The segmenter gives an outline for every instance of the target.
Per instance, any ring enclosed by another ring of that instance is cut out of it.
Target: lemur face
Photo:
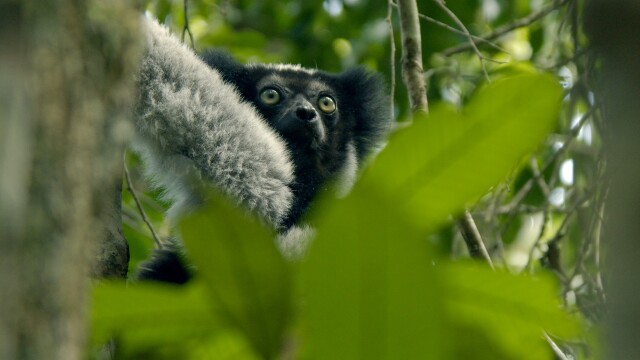
[[[288,76],[286,72],[266,75],[255,83],[255,105],[271,126],[275,129],[288,141],[313,148],[317,148],[327,143],[339,126],[340,116],[340,108],[337,91],[327,83],[315,78],[311,75],[298,73],[294,76]]]
[[[296,168],[308,170],[311,165],[322,178],[329,177],[341,168],[347,159],[346,153],[355,147],[357,163],[380,144],[390,126],[387,97],[383,80],[378,76],[362,68],[355,68],[336,74],[289,64],[240,64],[224,52],[214,50],[203,53],[203,60],[221,76],[225,82],[234,85],[244,101],[250,102],[274,130],[279,133],[291,151]]]
[[[327,184],[343,174],[355,178],[357,169],[362,159],[380,145],[390,125],[388,107],[389,103],[382,78],[362,68],[355,68],[336,74],[289,64],[240,64],[224,52],[214,50],[203,53],[202,58],[226,83],[234,85],[242,100],[251,104],[264,119],[280,136],[287,146],[293,164],[295,180],[290,185],[295,198],[287,218],[280,224],[285,228],[292,227],[305,212],[316,193]]]

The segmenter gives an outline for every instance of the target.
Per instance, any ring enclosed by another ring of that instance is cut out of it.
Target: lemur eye
[[[333,98],[330,97],[325,95],[326,96],[321,96],[318,101],[318,105],[321,111],[328,114],[333,113],[336,109],[336,104]]]
[[[280,102],[281,97],[279,92],[273,88],[265,88],[265,89],[261,91],[259,97],[261,102],[262,102],[267,105],[274,105]]]

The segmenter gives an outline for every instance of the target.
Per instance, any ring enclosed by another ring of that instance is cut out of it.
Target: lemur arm
[[[145,19],[146,42],[138,80],[139,90],[139,99],[136,111],[136,123],[137,137],[134,146],[144,159],[147,166],[147,172],[166,193],[173,205],[169,215],[176,215],[187,210],[203,200],[196,192],[194,182],[198,182],[205,186],[212,186],[257,215],[276,228],[291,206],[292,194],[289,185],[293,180],[292,164],[284,143],[249,104],[243,103],[233,87],[225,83],[217,72],[206,65],[191,51],[154,20]]]

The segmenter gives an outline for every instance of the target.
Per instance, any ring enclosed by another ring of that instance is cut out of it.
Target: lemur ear
[[[246,71],[245,66],[235,60],[225,51],[218,49],[212,49],[206,51],[200,55],[203,61],[210,67],[217,70],[226,82],[236,83],[238,79],[242,79],[245,71]]]
[[[345,71],[339,75],[343,96],[340,98],[347,99],[346,103],[348,110],[355,119],[354,138],[359,162],[381,144],[391,127],[391,120],[389,112],[389,99],[384,81],[381,75],[373,73],[361,67]]]

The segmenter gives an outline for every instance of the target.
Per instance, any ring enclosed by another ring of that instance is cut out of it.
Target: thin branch
[[[400,20],[403,49],[402,68],[403,80],[409,93],[411,108],[413,114],[421,112],[428,112],[428,104],[426,92],[424,74],[422,66],[422,56],[420,26],[417,7],[416,0],[398,0],[398,8]],[[471,256],[485,259],[492,268],[493,265],[472,217],[466,209],[464,214],[461,218],[457,219],[457,223],[469,249]]]
[[[592,245],[591,242],[586,239],[582,243],[576,257],[574,270],[569,278],[569,279],[573,279],[582,271],[584,261],[587,259],[588,251],[589,253]],[[585,204],[594,197],[587,193],[584,196],[583,200],[576,204],[576,208],[584,202]],[[600,210],[598,209],[598,215]]]
[[[538,185],[543,193],[544,197],[547,198],[551,192],[551,190],[549,186],[545,181],[543,176],[540,171],[537,160],[535,157],[531,157],[530,162],[530,167],[532,171],[533,175],[533,177],[536,181]]]
[[[468,34],[447,24],[425,15],[419,14],[420,18],[425,20],[436,25],[444,28],[450,31],[459,35],[467,36],[471,36],[472,39],[480,43],[484,43],[493,48],[502,52],[508,53],[508,51],[495,43],[484,38],[472,34]]]
[[[586,112],[584,114],[572,128],[571,128],[566,141],[562,145],[543,165],[540,172],[545,172],[549,167],[552,164],[558,159],[560,155],[567,151],[569,147],[578,135],[586,122],[594,113],[600,106],[596,104]]]
[[[189,26],[188,17],[188,0],[184,0],[183,4],[184,20],[184,25],[182,33],[181,40],[184,44],[185,38],[185,33],[189,35],[190,40],[192,49],[195,49],[195,45],[193,36]]]
[[[445,5],[444,0],[434,0],[435,3],[456,23],[464,33],[468,40],[468,43],[472,48],[478,58],[479,58],[484,75],[487,82],[491,82],[486,68],[485,60],[487,59],[480,51],[477,47],[473,38],[471,34],[462,21]]]
[[[387,21],[389,30],[390,52],[390,71],[391,75],[390,94],[390,118],[393,123],[395,117],[394,100],[395,96],[396,76],[396,64],[395,57],[396,53],[395,42],[395,36],[393,26],[393,21],[392,17],[393,13],[393,0],[388,0],[388,5],[386,21]]]
[[[595,104],[580,118],[576,125],[572,127],[565,141],[559,149],[554,154],[550,156],[540,169],[540,173],[546,172],[552,164],[554,164],[568,149],[571,143],[573,142],[588,119],[590,119],[595,112],[599,108],[599,104]],[[500,212],[503,213],[509,210],[509,212],[502,228],[502,232],[506,231],[517,213],[521,203],[532,189],[534,184],[535,179],[532,177],[524,184],[508,204],[500,208]]]
[[[532,13],[526,17],[516,20],[513,22],[500,27],[490,32],[481,35],[479,36],[488,41],[496,39],[506,34],[519,28],[526,27],[539,20],[553,11],[566,4],[572,0],[555,0],[549,5],[536,12]],[[471,44],[462,44],[444,50],[440,53],[445,56],[449,56],[472,49]]]
[[[495,268],[482,240],[472,216],[467,209],[462,216],[457,222],[458,226],[467,246],[469,253],[472,258],[485,260],[493,270]]]
[[[602,227],[604,220],[604,213],[605,209],[606,199],[608,195],[608,186],[603,189],[604,193],[600,199],[600,203],[599,210],[596,215],[594,233],[593,232],[594,244],[594,263],[596,271],[596,286],[601,296],[603,303],[606,299],[604,288],[604,283],[602,274],[601,257],[601,243]]]
[[[568,225],[572,217],[576,213],[580,206],[582,206],[589,201],[590,197],[586,196],[575,202],[567,212],[562,222],[558,228],[553,238],[556,241],[564,237]],[[536,241],[530,250],[529,257],[527,261],[527,265],[524,267],[531,269],[533,264],[533,253],[534,249],[538,246],[541,241],[544,234],[542,229],[540,234]],[[545,218],[542,225],[544,230],[545,224],[547,220]],[[573,278],[575,274],[571,276],[570,275],[569,279]]]
[[[441,27],[449,31],[457,34],[467,36],[464,32],[449,25],[426,15],[418,13],[419,18],[436,25]],[[487,45],[492,47],[497,50],[507,53],[507,50],[492,42],[481,37],[475,35],[471,35],[474,40],[478,42],[486,43]],[[396,5],[392,0],[390,5],[397,7],[397,3]]]
[[[545,331],[543,334],[546,340],[549,344],[551,348],[556,356],[557,359],[562,360],[569,360],[569,358],[551,338]]]
[[[547,222],[549,218],[549,208],[548,204],[543,208],[542,215],[542,219],[539,232],[534,243],[529,250],[529,253],[525,269],[530,269],[528,270],[533,271],[533,259],[535,250],[538,249],[540,243],[545,234],[546,226]],[[559,230],[556,234],[556,238],[561,238],[564,234]]]
[[[126,158],[123,164],[126,182],[127,184],[127,189],[132,196],[135,202],[139,212],[143,220],[149,229],[152,235],[157,248],[159,249],[163,249],[163,245],[158,235],[154,229],[147,216],[132,185],[132,181],[131,180],[129,171],[126,164]],[[126,152],[124,156],[126,157]]]

